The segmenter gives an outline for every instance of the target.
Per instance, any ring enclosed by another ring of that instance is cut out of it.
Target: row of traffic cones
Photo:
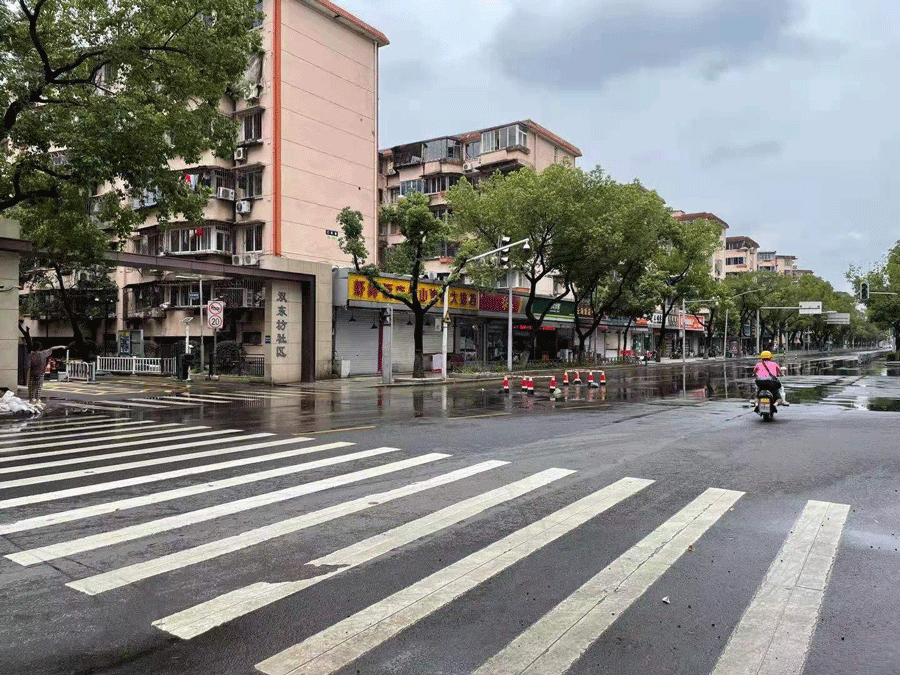
[[[593,371],[588,371],[588,386],[591,388],[598,388],[601,386],[605,386],[607,382],[605,372],[601,370],[599,373],[599,385],[595,380]],[[535,392],[533,377],[529,376],[523,376],[521,384],[521,391],[530,394],[534,394]],[[579,371],[575,370],[572,384],[577,385],[582,385],[582,381]],[[503,392],[510,393],[509,376],[504,374]],[[557,388],[555,375],[551,375],[549,388],[552,394]],[[569,371],[564,371],[562,386],[569,387]]]

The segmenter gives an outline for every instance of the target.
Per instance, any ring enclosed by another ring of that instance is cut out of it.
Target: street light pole
[[[511,280],[511,272],[507,269],[508,301],[508,328],[507,351],[507,370],[511,372],[513,365],[513,356],[512,352],[513,348],[513,294]]]
[[[758,307],[756,315],[756,350],[757,356],[760,352],[761,345],[760,342],[761,337],[760,322],[760,310]]]
[[[685,320],[685,307],[686,303],[683,295],[682,300],[682,308],[680,320],[681,326],[682,358],[683,366],[686,362],[686,343]]]

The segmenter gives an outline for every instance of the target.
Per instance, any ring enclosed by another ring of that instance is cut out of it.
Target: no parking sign
[[[224,311],[224,302],[216,300],[214,301],[210,301],[207,305],[207,324],[210,329],[215,330],[222,328],[224,321],[223,315]]]

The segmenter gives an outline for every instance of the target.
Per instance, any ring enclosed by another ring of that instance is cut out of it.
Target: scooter
[[[769,390],[765,389],[757,389],[756,396],[756,405],[754,409],[755,413],[762,417],[765,422],[769,422],[773,421],[774,417],[777,412],[776,399],[775,395]]]

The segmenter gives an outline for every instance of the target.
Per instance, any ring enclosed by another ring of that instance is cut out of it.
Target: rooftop
[[[749,237],[743,236],[735,236],[731,237],[726,237],[726,245],[730,243],[738,243],[742,244],[746,248],[759,248],[759,245],[756,241]]]
[[[714,214],[707,212],[686,213],[680,212],[676,212],[673,216],[676,220],[686,222],[703,219],[718,222],[723,225],[727,229],[729,224]]]
[[[353,30],[375,40],[379,47],[389,45],[389,40],[384,34],[346,10],[333,3],[328,0],[300,0],[306,4],[314,8],[325,14],[329,15],[334,20],[346,25]]]

